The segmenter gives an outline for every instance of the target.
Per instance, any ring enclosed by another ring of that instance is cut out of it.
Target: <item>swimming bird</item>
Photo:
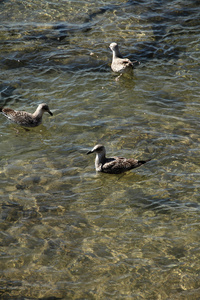
[[[123,58],[119,50],[118,44],[114,42],[110,44],[109,48],[112,50],[113,54],[111,68],[114,72],[117,72],[121,74],[127,72],[131,71],[133,69],[134,65],[135,62],[131,62],[128,58]]]
[[[87,154],[96,153],[95,163],[95,167],[97,172],[101,172],[113,174],[119,174],[141,166],[142,165],[151,160],[152,159],[144,160],[137,160],[132,158],[128,159],[120,157],[116,157],[108,158],[106,156],[106,151],[104,146],[100,144],[96,144],[93,149],[88,152],[87,153]]]
[[[44,112],[48,112],[52,117],[53,115],[53,114],[46,103],[41,103],[43,104],[39,104],[35,112],[32,114],[25,111],[16,111],[12,109],[8,108],[0,108],[0,112],[6,117],[13,122],[24,127],[35,127],[41,124],[42,122],[42,117]]]

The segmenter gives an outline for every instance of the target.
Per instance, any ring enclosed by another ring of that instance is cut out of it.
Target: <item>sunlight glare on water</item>
[[[0,146],[1,252],[1,299],[197,299],[200,293],[199,262],[199,231],[200,227],[199,208],[200,163],[199,154],[200,130],[199,77],[199,1],[123,1],[119,3],[112,1],[0,1],[0,40],[1,44],[0,61],[0,105],[33,113],[39,104],[46,102],[54,115],[43,114],[43,124],[28,131],[10,122],[2,114],[0,120]],[[121,175],[96,174],[94,164],[94,155],[86,156],[87,151],[98,143],[105,144],[108,157],[118,156],[152,160],[140,168]],[[133,76],[121,76],[118,82],[110,68],[112,54],[109,48],[110,42],[117,42],[123,55],[137,62]]]

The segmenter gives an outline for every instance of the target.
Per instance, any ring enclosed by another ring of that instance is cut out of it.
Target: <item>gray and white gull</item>
[[[110,44],[109,48],[112,50],[113,54],[111,66],[111,69],[115,72],[117,72],[121,74],[128,72],[130,72],[133,68],[136,61],[132,62],[127,58],[123,58],[119,50],[118,44],[114,42]]]
[[[46,103],[41,103],[43,104],[39,104],[35,112],[32,114],[25,111],[17,111],[10,108],[0,108],[0,112],[11,121],[21,126],[26,127],[35,127],[41,124],[42,122],[42,118],[44,113],[47,112],[52,116],[53,116],[53,114]]]
[[[96,144],[93,149],[88,152],[87,153],[87,154],[96,153],[95,163],[95,167],[97,172],[101,172],[113,174],[119,174],[130,170],[139,167],[147,162],[151,160],[152,159],[144,160],[137,160],[132,158],[128,159],[120,157],[116,157],[108,158],[106,156],[106,151],[104,146],[100,144]]]

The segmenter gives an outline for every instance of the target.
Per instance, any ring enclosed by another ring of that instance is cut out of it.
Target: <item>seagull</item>
[[[44,112],[48,112],[52,117],[53,115],[53,114],[46,103],[42,103],[41,105],[40,103],[36,110],[33,114],[23,111],[16,111],[12,109],[8,108],[0,108],[0,112],[11,121],[20,125],[24,127],[35,127],[41,124],[42,122],[42,117]]]
[[[130,170],[139,167],[147,162],[151,160],[152,159],[144,160],[137,160],[132,158],[128,159],[120,157],[116,157],[108,158],[106,156],[106,151],[104,146],[100,144],[96,144],[93,149],[88,152],[87,153],[87,154],[96,153],[95,163],[95,167],[97,172],[101,172],[113,174],[119,174]]]
[[[114,42],[112,43],[111,43],[109,47],[112,51],[113,52],[113,56],[112,60],[111,69],[115,72],[116,72],[120,73],[120,77],[123,73],[129,72],[133,69],[134,65],[134,63],[137,61],[132,62],[127,58],[123,58],[119,50],[118,44]]]

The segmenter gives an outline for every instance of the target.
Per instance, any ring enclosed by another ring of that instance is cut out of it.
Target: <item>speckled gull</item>
[[[110,44],[109,48],[112,50],[113,54],[111,68],[114,72],[123,73],[128,72],[132,70],[134,65],[134,62],[132,62],[127,58],[123,58],[119,50],[118,44],[114,42]]]
[[[24,127],[35,127],[41,124],[42,122],[42,117],[44,112],[48,112],[52,117],[53,115],[53,114],[50,110],[47,104],[43,103],[44,104],[39,104],[39,105],[36,110],[33,114],[23,111],[16,111],[12,109],[8,108],[0,108],[0,112],[11,121],[20,125]]]
[[[146,161],[142,160],[131,159],[133,158],[128,159],[120,157],[116,157],[108,158],[106,156],[106,151],[104,146],[99,144],[94,146],[94,147],[91,151],[87,152],[87,154],[96,153],[95,163],[95,167],[97,172],[101,172],[113,174],[119,174],[130,170],[139,167],[147,162],[151,160],[152,159],[144,160]]]

